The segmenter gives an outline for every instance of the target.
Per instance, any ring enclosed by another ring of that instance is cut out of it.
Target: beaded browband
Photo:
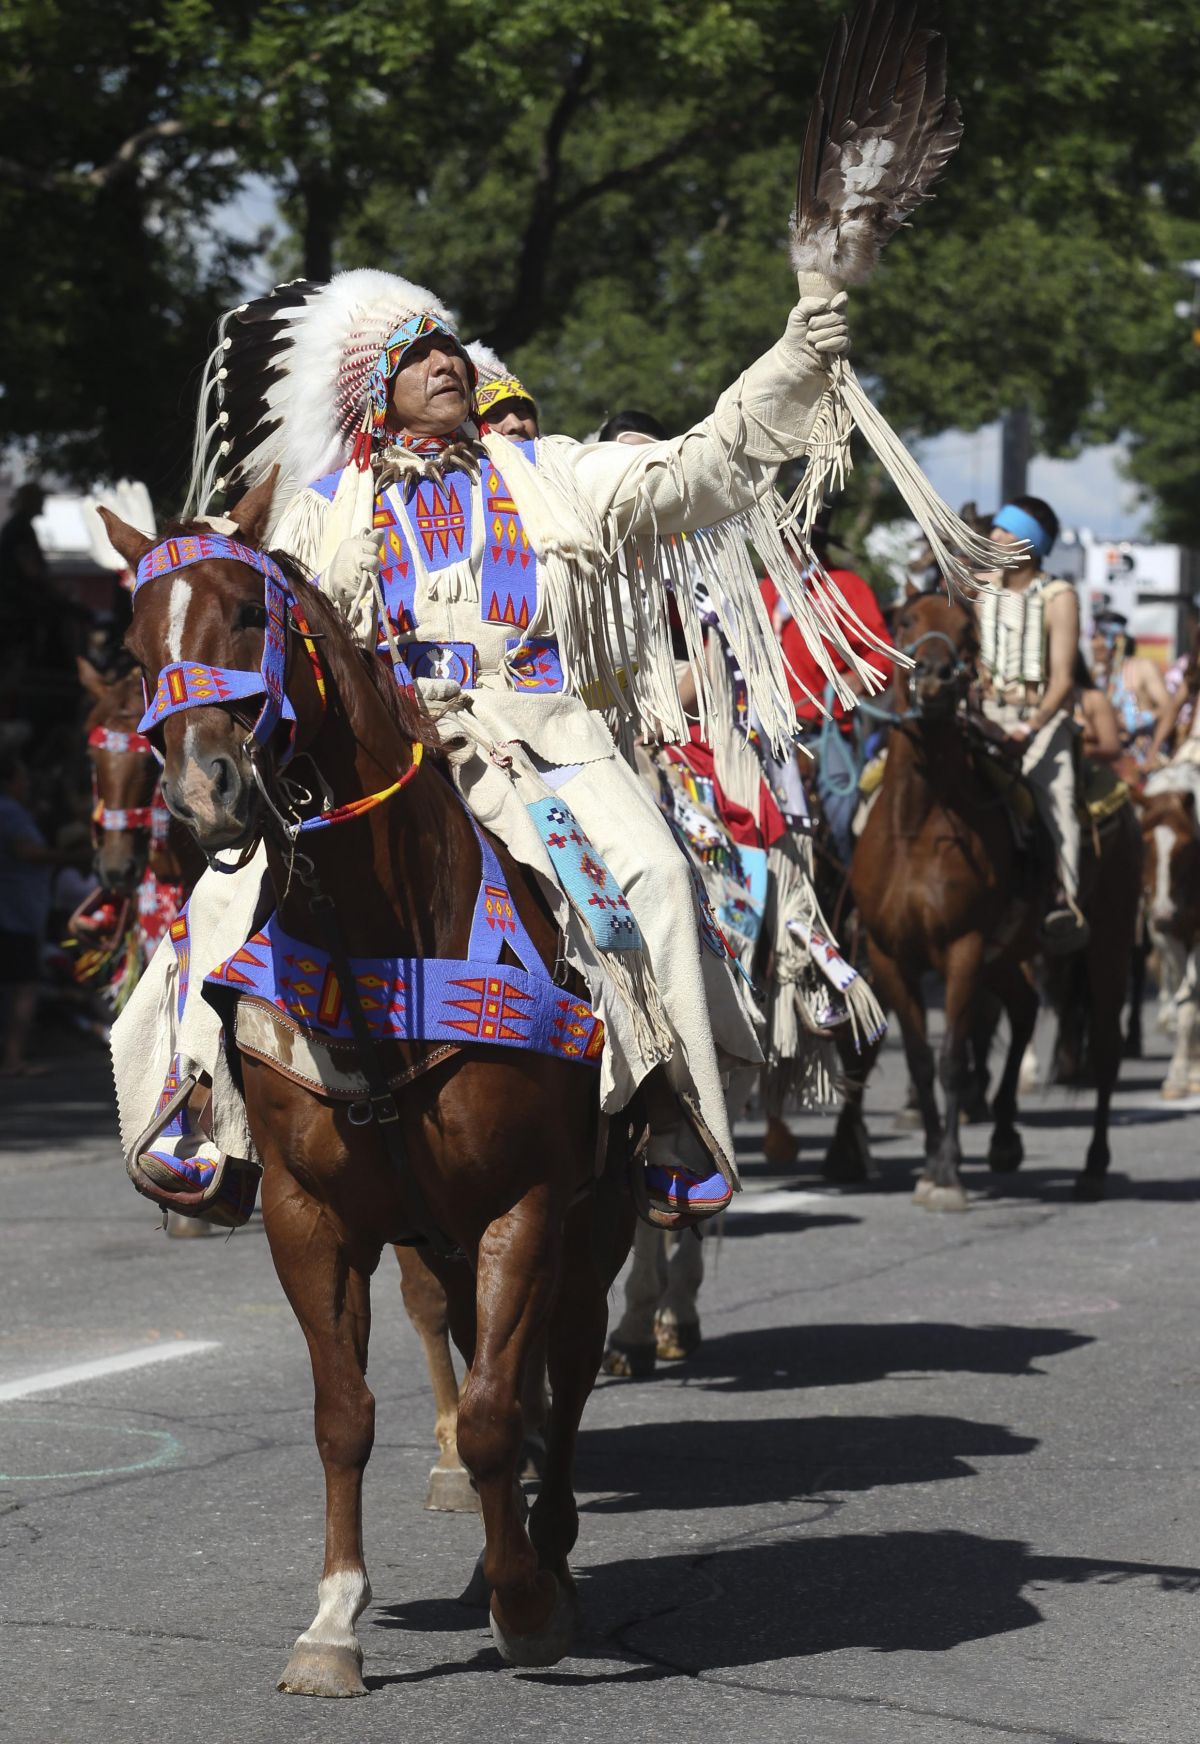
[[[137,565],[134,593],[160,576],[212,560],[230,560],[252,567],[264,577],[267,621],[258,673],[180,660],[161,669],[154,696],[138,726],[141,732],[150,732],[171,714],[194,707],[214,706],[262,694],[264,700],[250,734],[257,746],[264,748],[282,719],[292,727],[287,758],[294,748],[296,714],[284,691],[288,607],[296,608],[293,593],[280,567],[269,555],[214,532],[182,536],[161,541],[145,554]]]
[[[210,560],[230,560],[252,567],[264,577],[267,620],[259,672],[222,668],[191,661],[178,661],[160,670],[155,693],[138,725],[140,733],[149,733],[171,714],[194,707],[214,706],[261,694],[265,698],[250,735],[257,748],[265,747],[281,720],[290,724],[289,745],[278,766],[283,768],[295,750],[296,715],[285,693],[286,639],[289,616],[307,651],[318,693],[322,714],[327,706],[327,686],[313,636],[291,586],[280,567],[269,555],[217,533],[200,533],[165,539],[146,553],[137,564],[134,599],[143,586],[159,577]],[[293,827],[296,834],[363,816],[401,791],[420,769],[424,749],[419,741],[413,743],[411,764],[387,788],[336,807]]]

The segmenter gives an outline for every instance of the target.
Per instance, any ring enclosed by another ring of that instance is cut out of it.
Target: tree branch
[[[679,137],[676,141],[648,157],[635,163],[612,170],[588,184],[568,199],[559,203],[555,209],[555,220],[572,215],[596,198],[632,185],[670,165],[705,136],[706,129],[696,128]]]
[[[36,170],[15,160],[0,157],[0,179],[33,191],[50,192],[90,188],[103,189],[132,173],[144,152],[157,141],[178,137],[187,131],[187,123],[173,118],[150,124],[125,140],[106,163],[89,170]]]
[[[512,299],[493,329],[493,342],[503,349],[513,347],[535,331],[540,323],[545,293],[545,283],[554,233],[560,217],[557,194],[561,174],[563,140],[582,102],[592,67],[591,47],[585,47],[569,73],[545,128],[519,259]]]

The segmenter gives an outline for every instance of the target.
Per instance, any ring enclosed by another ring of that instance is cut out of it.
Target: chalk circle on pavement
[[[178,1438],[169,1431],[108,1423],[77,1417],[64,1418],[4,1410],[0,1412],[0,1484],[117,1477],[170,1466],[184,1451]],[[120,1450],[135,1457],[113,1463],[104,1463],[95,1456],[116,1438]],[[11,1465],[35,1467],[62,1459],[63,1464],[56,1469],[7,1470]],[[87,1449],[78,1463],[67,1463],[73,1448]]]

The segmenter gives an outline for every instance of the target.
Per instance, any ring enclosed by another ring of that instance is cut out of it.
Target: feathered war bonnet
[[[188,511],[203,512],[216,492],[235,497],[280,468],[271,518],[275,528],[298,492],[354,456],[366,467],[373,435],[385,425],[390,383],[412,346],[430,334],[443,333],[464,352],[452,315],[433,293],[400,277],[373,269],[357,269],[338,274],[325,285],[298,279],[229,312],[220,321],[217,344],[208,361],[199,403]]]

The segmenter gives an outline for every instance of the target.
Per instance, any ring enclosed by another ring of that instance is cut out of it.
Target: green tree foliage
[[[0,310],[0,440],[20,440],[59,472],[83,478],[124,472],[145,479],[169,502],[178,489],[189,439],[196,384],[215,308],[234,292],[236,260],[206,231],[205,214],[236,182],[239,172],[183,132],[176,99],[185,76],[179,61],[157,44],[144,5],[95,7],[78,0],[8,0],[0,15],[0,256],[6,265]]]
[[[40,433],[59,462],[102,471],[137,466],[155,478],[178,464],[182,438],[176,412],[236,262],[205,241],[205,217],[247,171],[277,187],[292,230],[279,269],[325,276],[332,267],[377,264],[430,284],[497,347],[540,393],[550,424],[580,433],[626,403],[658,411],[676,429],[703,412],[734,374],[777,336],[792,294],[784,244],[796,153],[837,0],[112,0],[98,15],[76,0],[9,0],[7,71],[0,110],[0,238],[29,235],[12,309],[0,322],[0,435]],[[891,246],[874,283],[853,294],[855,358],[900,427],[926,435],[956,423],[971,428],[1016,404],[1030,404],[1039,447],[1053,453],[1128,429],[1135,435],[1134,463],[1178,531],[1186,519],[1190,384],[1197,354],[1173,306],[1189,290],[1178,261],[1199,254],[1194,94],[1200,83],[1193,0],[944,0],[953,85],[966,111],[967,137],[934,206]],[[147,431],[157,446],[157,474],[140,459]]]

